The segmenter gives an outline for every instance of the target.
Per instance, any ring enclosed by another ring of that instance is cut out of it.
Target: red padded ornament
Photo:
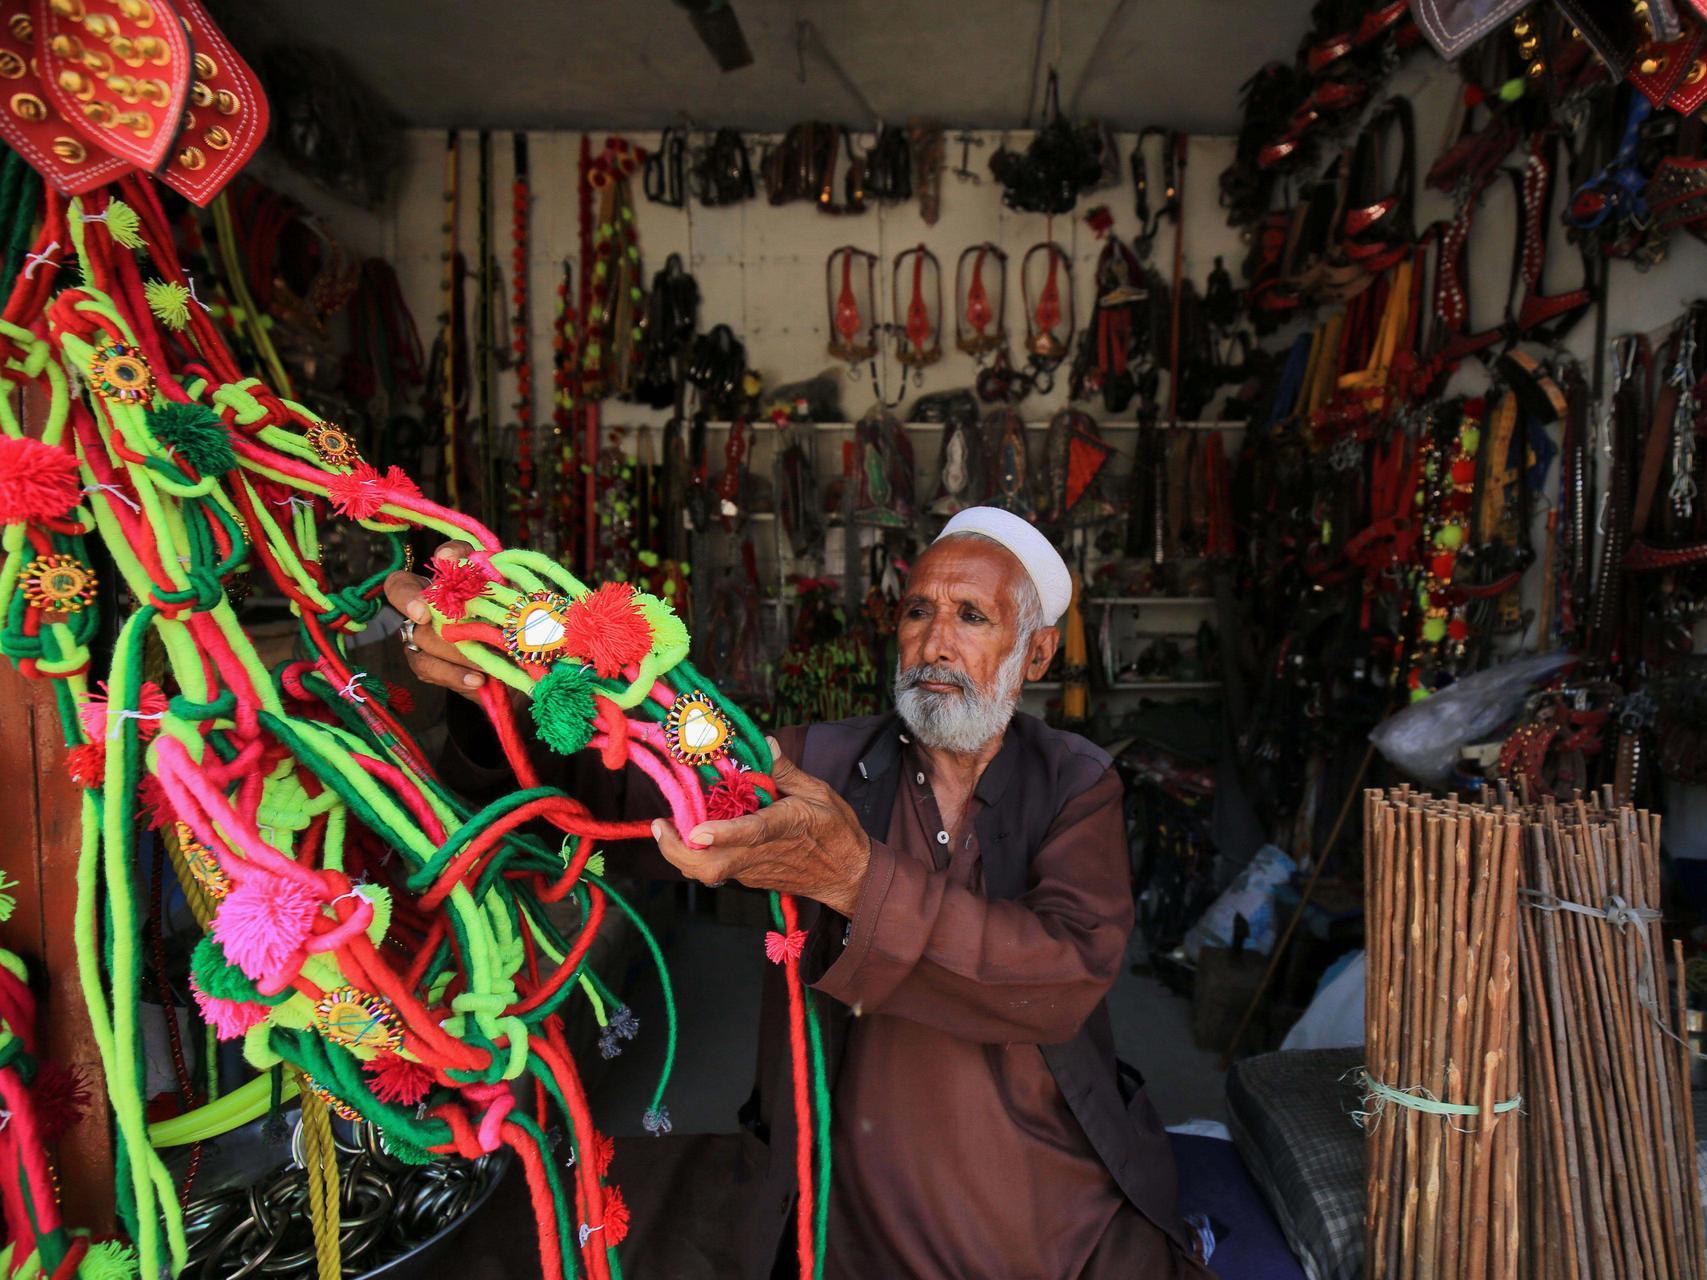
[[[171,158],[160,174],[164,181],[195,204],[204,208],[239,172],[267,136],[270,111],[259,80],[208,15],[199,0],[173,0],[194,44],[193,72],[188,108]]]
[[[0,9],[6,20],[0,23],[0,75],[7,87],[0,110],[0,137],[45,177],[50,184],[65,195],[83,194],[130,172],[133,166],[87,138],[83,126],[70,120],[59,110],[41,79],[47,65],[38,59],[36,28],[27,0],[8,0]]]
[[[157,171],[170,153],[191,87],[191,54],[189,39],[172,6],[165,0],[33,0],[31,7],[36,53],[47,99],[89,145],[102,149],[126,163],[150,172]]]

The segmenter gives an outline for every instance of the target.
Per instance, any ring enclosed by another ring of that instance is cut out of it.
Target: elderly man
[[[1058,619],[1070,600],[1069,574],[1058,553],[1030,523],[992,508],[962,511],[915,564],[899,609],[896,714],[781,730],[774,742],[779,800],[755,815],[678,832],[664,819],[652,827],[661,854],[690,879],[790,892],[804,898],[809,933],[802,972],[828,1002],[834,1121],[829,1274],[834,1277],[1095,1278],[1146,1280],[1204,1274],[1177,1214],[1171,1151],[1140,1083],[1119,1078],[1104,998],[1120,966],[1133,917],[1119,780],[1105,752],[1015,710],[1024,681],[1043,675],[1059,646]],[[754,1207],[748,1275],[771,1276],[796,1198],[786,1052],[762,1054],[761,1111],[777,1153]],[[412,630],[411,664],[421,678],[462,690],[479,685],[444,641]],[[393,604],[420,622],[419,580],[400,576],[387,586]],[[766,992],[765,1044],[784,1044],[780,1000]]]

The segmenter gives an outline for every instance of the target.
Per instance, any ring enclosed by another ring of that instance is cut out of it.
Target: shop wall
[[[987,170],[988,157],[1003,142],[1023,148],[1027,135],[979,132],[968,162],[983,178],[977,185],[946,173],[960,163],[960,144],[947,141],[940,217],[935,227],[924,226],[915,201],[845,217],[823,214],[806,202],[773,207],[763,197],[731,207],[673,209],[647,202],[634,182],[640,243],[648,277],[676,252],[701,286],[701,329],[727,322],[747,345],[749,361],[771,385],[802,380],[836,364],[825,352],[829,336],[824,284],[826,256],[847,243],[880,255],[880,318],[892,319],[888,272],[896,254],[923,242],[943,265],[945,305],[950,317],[943,361],[923,371],[922,386],[908,388],[908,396],[971,385],[974,361],[952,347],[953,271],[958,254],[967,246],[989,239],[1010,255],[1007,319],[1016,359],[1024,334],[1018,267],[1026,249],[1052,234],[1075,259],[1075,307],[1082,322],[1092,310],[1091,275],[1101,244],[1081,220],[1089,208],[1105,203],[1115,216],[1114,232],[1128,239],[1138,228],[1129,171],[1124,166],[1135,136],[1118,135],[1122,169],[1119,183],[1084,197],[1074,212],[1055,219],[1008,210]],[[530,179],[533,196],[530,282],[536,377],[536,416],[549,412],[550,331],[563,261],[577,256],[579,234],[575,183],[580,132],[529,133]],[[411,131],[400,191],[386,233],[386,254],[394,261],[423,339],[429,341],[441,311],[445,138],[440,131]],[[1227,226],[1217,201],[1217,178],[1232,153],[1230,138],[1193,138],[1185,172],[1185,269],[1201,288],[1219,254],[1236,275],[1244,250],[1237,232]],[[494,134],[494,247],[507,280],[510,258],[511,134]],[[477,240],[478,136],[461,134],[460,244],[473,265]],[[867,369],[850,378],[842,365],[844,412],[857,418],[874,399]],[[662,422],[663,414],[613,402],[605,410],[608,424]],[[1055,393],[1026,401],[1026,416],[1046,417],[1065,402],[1065,376]],[[893,400],[900,370],[886,350],[881,376]],[[1164,230],[1155,249],[1165,273],[1171,263],[1172,237]],[[502,402],[514,400],[513,381],[508,373],[501,377]],[[634,134],[630,140],[651,147],[657,135]],[[607,135],[590,134],[596,152]],[[759,138],[748,139],[756,163]]]

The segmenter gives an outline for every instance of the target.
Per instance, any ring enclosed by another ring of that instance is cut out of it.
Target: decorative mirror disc
[[[666,739],[673,756],[687,763],[697,764],[715,760],[726,752],[733,730],[727,717],[706,694],[698,690],[678,697],[672,705],[665,724]]]
[[[503,630],[504,643],[509,652],[518,659],[537,664],[548,663],[563,653],[566,633],[566,616],[569,605],[567,598],[554,592],[534,592],[513,605]]]

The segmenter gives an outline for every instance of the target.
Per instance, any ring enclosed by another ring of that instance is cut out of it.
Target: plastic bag
[[[1236,879],[1210,906],[1186,933],[1183,943],[1188,958],[1195,964],[1204,946],[1228,947],[1232,944],[1235,918],[1243,915],[1249,926],[1248,947],[1254,952],[1267,953],[1274,944],[1276,933],[1274,901],[1275,890],[1290,879],[1296,869],[1295,861],[1273,844],[1261,847]]]
[[[1388,761],[1421,782],[1438,785],[1448,780],[1463,745],[1485,738],[1515,716],[1532,686],[1575,660],[1572,654],[1556,652],[1513,660],[1466,677],[1381,721],[1369,738]]]

